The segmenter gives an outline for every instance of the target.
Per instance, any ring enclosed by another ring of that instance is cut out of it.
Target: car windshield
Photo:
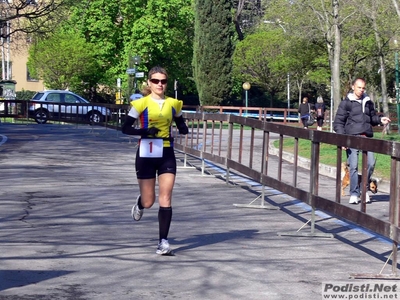
[[[45,94],[43,93],[36,93],[32,99],[33,100],[38,100]]]
[[[78,98],[80,99],[82,103],[91,103],[87,100],[82,98]]]

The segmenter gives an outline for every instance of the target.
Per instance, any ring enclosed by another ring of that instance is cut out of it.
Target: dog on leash
[[[341,183],[342,195],[343,197],[345,195],[344,190],[350,183],[350,176],[349,167],[347,163],[348,162],[342,162],[341,167],[341,173],[342,179]],[[374,179],[372,179],[369,183],[369,190],[374,194],[376,194],[378,191],[378,185],[376,180]],[[361,184],[362,176],[361,174],[358,174],[358,182],[359,186]]]

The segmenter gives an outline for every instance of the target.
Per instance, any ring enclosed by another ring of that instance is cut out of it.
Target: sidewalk
[[[228,185],[216,176],[204,175],[196,168],[183,165],[183,154],[177,152],[178,172],[173,198],[173,218],[170,234],[170,243],[176,255],[168,257],[155,255],[158,235],[157,205],[145,212],[141,222],[132,221],[130,211],[138,192],[134,169],[135,141],[115,131],[98,128],[51,125],[13,125],[1,124],[0,135],[8,138],[0,147],[1,172],[0,177],[0,238],[2,242],[0,273],[0,300],[67,299],[264,299],[272,300],[302,299],[321,299],[322,282],[345,281],[360,283],[360,280],[349,280],[350,273],[379,273],[391,251],[391,244],[378,236],[319,212],[317,216],[317,230],[336,234],[334,238],[316,238],[280,236],[278,232],[295,232],[310,219],[309,206],[273,189],[266,188],[266,204],[279,210],[238,208],[233,204],[247,204],[260,195],[261,188],[258,184]],[[200,162],[190,157],[190,164],[199,166]],[[383,273],[391,272],[388,265]],[[310,231],[306,225],[301,231]]]

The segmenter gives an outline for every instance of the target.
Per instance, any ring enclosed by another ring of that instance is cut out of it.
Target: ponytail
[[[149,86],[146,84],[144,85],[143,86],[141,92],[141,93],[143,96],[147,96],[151,94],[151,90]]]

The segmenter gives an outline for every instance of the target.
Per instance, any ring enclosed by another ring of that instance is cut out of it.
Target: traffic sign
[[[144,76],[144,72],[138,72],[135,74],[136,78],[143,78]]]
[[[134,75],[136,73],[136,69],[134,68],[130,68],[132,69],[128,69],[127,68],[126,73],[130,75]]]

